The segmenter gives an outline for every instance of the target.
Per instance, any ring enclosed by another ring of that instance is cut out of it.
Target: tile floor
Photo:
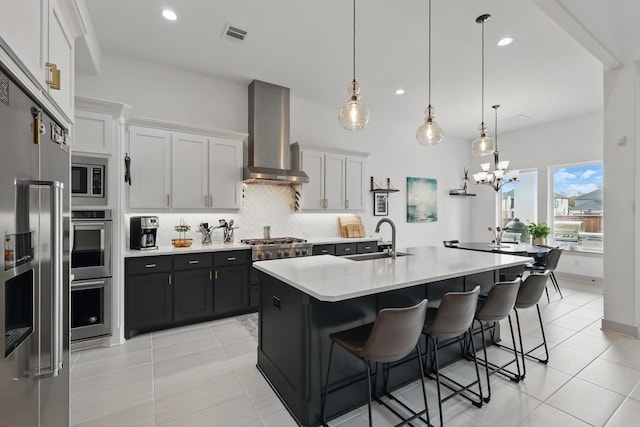
[[[91,349],[72,353],[71,382],[71,424],[75,427],[130,427],[175,426],[185,427],[240,426],[296,426],[294,422],[256,369],[256,342],[237,317],[135,337],[118,347]],[[492,378],[492,401],[479,409],[464,400],[451,399],[444,406],[445,426],[534,426],[557,427],[590,426],[625,427],[638,425],[640,417],[640,340],[600,330],[603,297],[594,284],[560,279],[565,298],[561,299],[551,290],[551,304],[544,299],[541,305],[550,352],[550,364],[527,363],[527,379],[516,384],[495,374]],[[331,426],[356,427],[368,425],[366,405],[330,422]],[[541,337],[534,309],[520,312],[525,340],[532,344]],[[397,393],[408,402],[421,402],[421,392],[417,382],[404,387]],[[468,362],[460,362],[447,368],[452,375],[471,378],[474,372]],[[374,409],[374,426],[394,425],[395,419],[376,405]],[[438,415],[433,381],[427,381],[430,407],[434,418]],[[492,348],[489,356],[497,359],[508,356],[503,350]]]

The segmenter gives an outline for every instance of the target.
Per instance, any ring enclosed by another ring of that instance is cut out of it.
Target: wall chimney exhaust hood
[[[308,177],[303,171],[291,170],[290,164],[290,89],[261,81],[255,80],[249,86],[248,93],[249,117],[248,160],[243,175],[244,183],[277,184],[289,185],[310,182]]]

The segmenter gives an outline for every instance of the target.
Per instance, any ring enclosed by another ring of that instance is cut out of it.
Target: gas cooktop
[[[289,244],[302,243],[306,243],[305,239],[296,238],[292,237],[280,237],[276,238],[272,238],[264,239],[265,238],[257,239],[244,239],[240,242],[248,244],[252,246],[263,245],[278,245]]]

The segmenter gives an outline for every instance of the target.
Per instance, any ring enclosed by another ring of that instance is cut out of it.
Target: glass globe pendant
[[[487,130],[486,125],[482,121],[480,128],[480,135],[477,139],[473,141],[471,148],[473,155],[480,156],[486,156],[492,154],[495,150],[495,141],[491,137],[487,136]]]
[[[484,45],[484,39],[485,41],[484,32],[484,23],[492,16],[488,14],[484,14],[476,18],[476,23],[481,24],[482,28],[481,59],[482,57],[481,68],[481,116],[480,135],[477,139],[473,141],[471,148],[473,155],[480,156],[484,156],[491,155],[495,150],[496,146],[494,140],[487,136],[487,128],[484,122]]]
[[[360,89],[359,84],[354,79],[349,86],[348,91],[350,94],[346,102],[339,111],[339,115],[338,117],[340,125],[347,130],[358,130],[364,128],[369,121],[370,115],[368,107],[364,103],[360,101],[360,97],[359,93]]]
[[[440,126],[434,121],[433,108],[431,104],[431,0],[428,1],[428,10],[429,14],[428,19],[428,100],[429,104],[425,112],[425,119],[423,124],[418,129],[416,133],[416,139],[420,144],[429,146],[437,144],[443,140],[444,133]]]
[[[433,108],[430,104],[425,112],[426,117],[424,122],[418,129],[416,133],[416,139],[420,144],[428,146],[437,144],[442,141],[444,134],[443,130],[439,126],[434,119]]]

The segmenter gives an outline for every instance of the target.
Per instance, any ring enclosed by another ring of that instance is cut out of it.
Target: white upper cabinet
[[[360,211],[365,209],[365,159],[360,157],[346,156],[346,166],[345,201],[346,199],[345,207],[347,210]]]
[[[345,188],[346,178],[345,180],[346,167],[345,156],[336,154],[327,153],[325,156],[325,168],[324,172],[325,190],[325,209],[337,210],[341,210],[345,209]]]
[[[158,122],[162,129],[149,127],[130,126],[130,148],[132,180],[129,196],[129,205],[130,209],[148,208],[184,210],[201,209],[239,209],[241,205],[242,186],[243,134],[221,131],[217,133],[233,135],[239,139],[234,139],[198,133],[172,131],[169,125]],[[180,126],[180,130],[189,130],[189,126]]]
[[[239,209],[241,206],[242,184],[243,146],[242,141],[221,138],[209,137],[209,175],[210,207],[216,208],[233,209]]]
[[[171,206],[170,182],[171,160],[171,132],[165,130],[131,126],[129,130],[130,134],[130,143],[129,152],[131,159],[131,183],[129,197],[129,208],[167,208]]]
[[[44,85],[53,99],[68,118],[73,119],[74,113],[74,40],[64,20],[61,10],[56,0],[49,0],[50,10],[49,16],[47,55],[46,57],[43,77]]]
[[[172,196],[171,207],[178,208],[204,208],[209,206],[208,193],[208,141],[207,137],[193,134],[172,133],[171,154],[172,166],[171,177],[171,192]]]
[[[70,123],[74,118],[74,36],[66,22],[57,0],[0,0],[0,34],[5,48],[11,51],[10,57],[23,65],[22,70],[29,74],[29,81],[35,81],[42,92],[48,94],[60,112],[64,114]]]
[[[324,181],[325,159],[325,154],[322,152],[304,149],[300,153],[300,170],[304,171],[309,177],[309,183],[303,184],[302,189],[302,197],[301,210],[317,210],[324,209],[325,203],[325,185]]]
[[[304,147],[297,143],[291,145],[292,167],[304,171],[309,177],[309,183],[302,184],[302,196],[301,209],[308,211],[326,210],[341,211],[347,210],[359,211],[365,208],[364,196],[366,153],[331,151]]]
[[[44,74],[44,59],[46,55],[44,49],[48,32],[49,0],[20,0],[16,1],[0,0],[0,36],[31,74],[36,78]]]

